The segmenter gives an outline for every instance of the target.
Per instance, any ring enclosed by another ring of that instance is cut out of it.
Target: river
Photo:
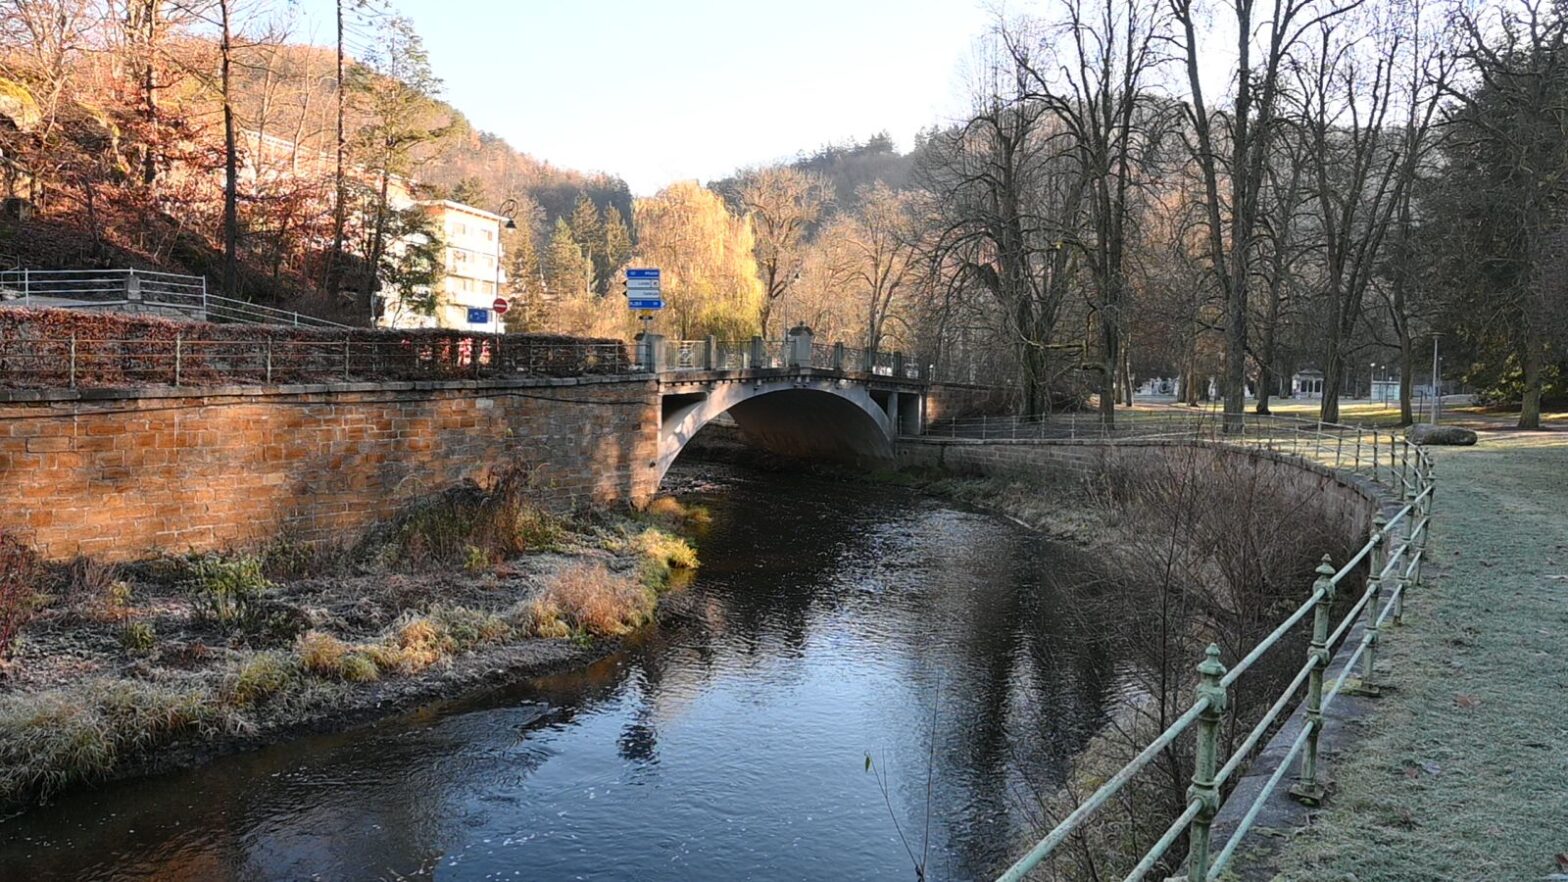
[[[1127,667],[1114,643],[1070,614],[1069,596],[1088,570],[1073,552],[1004,521],[895,488],[683,463],[673,475],[685,501],[708,506],[714,519],[696,538],[703,564],[682,602],[692,613],[647,629],[623,649],[586,669],[528,680],[497,691],[330,736],[309,737],[191,769],[75,793],[0,824],[0,879],[11,880],[616,880],[915,880],[914,863],[924,855],[930,880],[988,879],[1024,848],[1038,825],[1031,788],[1046,793],[1061,781],[1065,765],[1103,720]]]

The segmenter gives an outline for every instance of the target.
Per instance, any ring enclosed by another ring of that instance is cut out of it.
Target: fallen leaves
[[[1455,705],[1462,709],[1471,710],[1477,708],[1482,704],[1481,699],[1471,694],[1463,693],[1456,693],[1454,700]]]

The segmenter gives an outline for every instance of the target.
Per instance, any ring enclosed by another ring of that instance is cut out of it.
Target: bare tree
[[[1015,64],[1029,75],[1029,99],[1044,103],[1065,136],[1067,153],[1077,164],[1085,189],[1081,230],[1069,240],[1081,252],[1095,291],[1093,307],[1099,332],[1099,406],[1103,423],[1114,425],[1117,376],[1123,366],[1125,330],[1130,318],[1124,310],[1130,298],[1127,262],[1136,201],[1146,168],[1148,144],[1158,138],[1162,106],[1149,98],[1150,79],[1161,59],[1155,48],[1166,35],[1168,18],[1162,0],[1067,0],[1064,21],[1051,31],[1064,46],[1046,48],[1044,64],[1036,64],[1031,52],[1003,29]]]
[[[1024,411],[1030,416],[1048,410],[1052,350],[1057,347],[1056,330],[1077,263],[1077,251],[1063,246],[1084,194],[1082,168],[1062,155],[1050,107],[1030,94],[1031,41],[1000,26],[992,44],[1002,49],[980,60],[972,116],[960,127],[933,135],[925,175],[927,188],[942,214],[929,251],[941,278],[990,298],[1017,354]]]
[[[1361,0],[1277,0],[1268,7],[1266,18],[1259,22],[1258,0],[1234,0],[1230,5],[1237,39],[1233,106],[1228,116],[1228,157],[1221,156],[1221,141],[1214,129],[1215,118],[1204,96],[1201,73],[1205,51],[1197,36],[1202,15],[1198,0],[1169,0],[1180,34],[1189,88],[1188,117],[1194,141],[1193,156],[1201,169],[1204,183],[1203,204],[1212,272],[1218,288],[1224,293],[1224,430],[1239,431],[1245,402],[1249,295],[1259,219],[1263,171],[1277,125],[1282,79],[1292,53],[1307,30],[1353,9]],[[1229,179],[1228,201],[1221,198],[1220,177]],[[1254,61],[1254,40],[1262,40],[1262,55]]]
[[[755,238],[754,250],[765,295],[760,320],[763,336],[769,335],[772,308],[789,290],[801,273],[808,233],[819,220],[832,198],[832,183],[820,174],[802,171],[788,166],[775,166],[744,172],[734,187],[732,198],[743,212],[750,216]]]

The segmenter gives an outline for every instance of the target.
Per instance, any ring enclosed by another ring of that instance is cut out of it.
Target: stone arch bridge
[[[780,344],[758,339],[735,346],[713,340],[673,341],[651,334],[639,342],[638,359],[658,377],[660,421],[654,479],[658,482],[695,435],[718,417],[727,416],[749,443],[779,454],[868,464],[885,463],[893,459],[893,445],[900,434],[919,434],[924,423],[927,382],[919,368],[899,355],[815,343],[810,332],[798,329]]]

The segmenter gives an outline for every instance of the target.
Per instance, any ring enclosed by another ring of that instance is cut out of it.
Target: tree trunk
[[[1337,345],[1330,348],[1324,374],[1320,416],[1321,421],[1328,423],[1339,423],[1339,408],[1340,388],[1344,380],[1345,370],[1344,362]]]
[[[1518,425],[1519,429],[1539,429],[1544,375],[1540,350],[1535,341],[1527,340],[1521,348],[1520,356],[1523,368],[1525,385]]]
[[[1408,426],[1414,424],[1414,416],[1412,404],[1412,394],[1414,374],[1414,362],[1413,341],[1408,331],[1408,323],[1402,323],[1400,330],[1400,426]]]
[[[239,296],[237,280],[237,181],[238,177],[236,133],[233,106],[231,98],[231,43],[230,0],[218,0],[221,19],[221,78],[225,147],[224,250],[222,273],[222,288],[225,296],[235,297]]]
[[[346,219],[346,203],[345,155],[346,149],[345,129],[344,32],[343,0],[336,0],[336,33],[337,37],[336,66],[336,161],[334,176],[333,240],[324,280],[330,292],[339,288]]]

